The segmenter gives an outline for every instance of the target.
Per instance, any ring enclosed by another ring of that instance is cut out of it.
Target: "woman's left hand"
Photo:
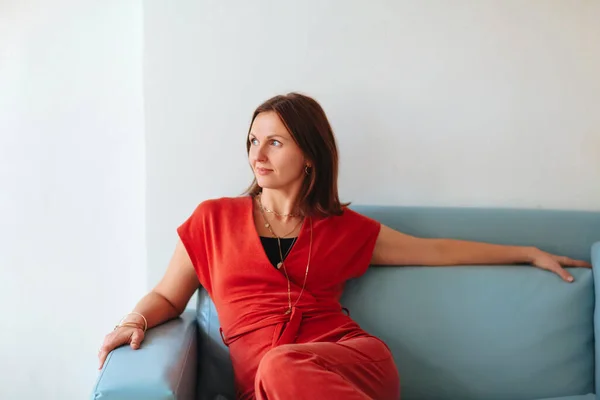
[[[536,249],[531,264],[542,269],[554,272],[567,282],[573,282],[574,280],[573,276],[562,267],[577,267],[592,268],[591,264],[585,261],[572,259],[568,257],[555,255]]]

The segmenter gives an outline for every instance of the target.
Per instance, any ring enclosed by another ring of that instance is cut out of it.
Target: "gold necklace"
[[[259,205],[262,211],[274,214],[275,215],[281,217],[297,217],[301,215],[299,214],[295,214],[291,213],[287,214],[282,214],[263,206],[261,199],[262,193],[261,193],[257,195],[259,203]]]
[[[312,250],[313,234],[312,218],[309,218],[310,224],[310,234],[309,251],[306,269],[305,272],[304,279],[301,291],[296,301],[292,307],[291,300],[291,292],[290,281],[285,264],[283,258],[281,247],[280,238],[273,231],[270,227],[263,210],[259,207],[261,211],[261,214],[265,222],[265,226],[269,229],[272,235],[277,239],[281,262],[277,264],[277,269],[283,267],[287,282],[288,302],[288,308],[284,314],[286,315],[291,313],[293,307],[295,307],[299,301],[305,289],[310,263]]]
[[[274,237],[275,237],[279,236],[275,234],[270,223],[266,217],[264,213],[266,210],[263,206],[260,195],[260,193],[257,197],[258,202],[261,213],[265,222],[265,227],[268,228]],[[288,236],[295,231],[302,221],[303,219],[301,218],[291,231],[284,235],[283,235],[279,237],[284,238]]]
[[[277,238],[279,251],[280,255],[280,261],[276,265],[277,269],[281,269],[284,263],[284,258],[282,254],[281,244],[280,239],[288,236],[295,231],[298,226],[302,221],[302,218],[290,232],[283,236],[280,236],[275,233],[267,219],[263,211],[261,209],[261,214],[265,223],[264,224],[274,238]],[[291,246],[286,253],[286,257],[291,249]],[[296,236],[292,245],[292,247],[297,238]]]
[[[263,213],[263,218],[265,221],[265,227],[267,227],[274,237],[276,237],[285,238],[291,234],[295,231],[302,221],[302,219],[298,221],[298,222],[291,231],[284,235],[280,236],[276,235],[273,230],[271,225],[265,217]]]
[[[275,234],[271,227],[269,223],[265,221],[265,228],[266,226],[269,230],[272,236],[277,239],[279,251],[280,258],[280,262],[277,263],[276,266],[277,269],[281,269],[284,260],[287,256],[291,250],[293,246],[297,240],[297,237],[294,237],[290,246],[286,252],[285,257],[282,255],[282,251],[280,239],[285,237],[281,237]],[[298,225],[298,223],[291,232],[284,236],[287,236],[295,230]],[[263,218],[266,221],[266,220],[263,214]]]

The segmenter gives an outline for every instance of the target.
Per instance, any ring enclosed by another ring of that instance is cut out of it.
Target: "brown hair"
[[[338,152],[335,138],[332,129],[324,111],[318,102],[312,98],[298,93],[293,92],[286,95],[279,95],[267,100],[254,111],[250,125],[250,129],[258,114],[263,112],[274,111],[285,125],[294,140],[311,164],[308,175],[305,179],[301,188],[297,206],[304,215],[316,215],[324,217],[342,214],[342,208],[350,203],[341,204],[339,199],[337,183],[338,173]],[[255,197],[262,189],[255,179],[245,193]],[[247,140],[247,152],[250,152],[250,144]]]

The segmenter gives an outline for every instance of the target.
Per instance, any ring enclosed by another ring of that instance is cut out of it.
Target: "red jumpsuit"
[[[192,261],[200,282],[212,299],[219,315],[224,343],[229,346],[238,399],[328,399],[360,399],[395,400],[399,398],[399,375],[390,350],[381,340],[367,333],[344,312],[339,303],[345,281],[362,275],[368,269],[380,227],[378,222],[348,209],[340,216],[312,219],[313,238],[310,263],[305,290],[290,314],[285,313],[288,309],[287,281],[284,272],[273,267],[264,250],[254,224],[252,197],[224,198],[204,201],[178,229],[178,233]],[[303,284],[309,252],[311,221],[305,218],[297,240],[286,258],[285,264],[291,283],[291,301],[295,305]]]

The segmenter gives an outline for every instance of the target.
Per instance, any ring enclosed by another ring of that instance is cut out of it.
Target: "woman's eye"
[[[277,147],[281,146],[282,144],[281,142],[277,140],[273,140],[272,143],[274,145]]]
[[[255,138],[251,138],[250,141],[252,145],[256,145],[258,144],[258,140]]]

